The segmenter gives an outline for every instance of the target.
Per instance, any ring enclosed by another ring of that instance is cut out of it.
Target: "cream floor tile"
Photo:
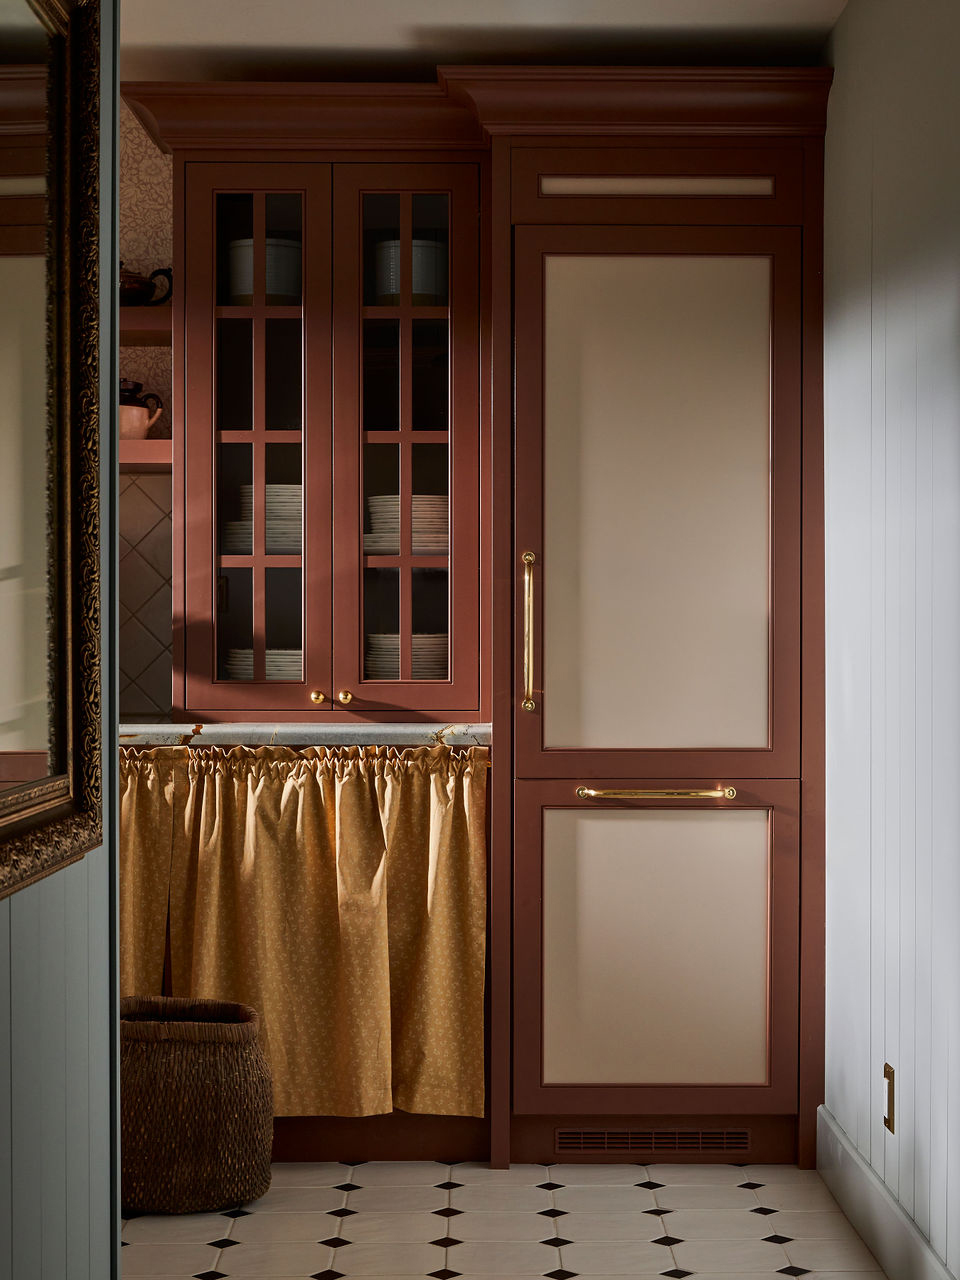
[[[430,1213],[363,1212],[342,1220],[340,1232],[341,1238],[360,1243],[427,1243],[437,1238],[458,1233],[449,1231],[449,1220]]]
[[[825,1185],[820,1181],[805,1180],[785,1183],[772,1183],[764,1185],[755,1194],[761,1204],[782,1210],[797,1210],[802,1211],[815,1210],[834,1211],[838,1209],[837,1203]]]
[[[525,1185],[530,1187],[550,1180],[550,1167],[537,1164],[515,1164],[506,1169],[493,1169],[482,1163],[468,1162],[451,1166],[451,1180],[470,1185],[481,1184],[493,1184],[499,1186]]]
[[[778,1233],[798,1239],[851,1239],[859,1241],[857,1234],[847,1218],[837,1209],[833,1211],[780,1211],[774,1217]]]
[[[324,1213],[274,1213],[255,1213],[235,1220],[231,1238],[244,1243],[289,1242],[315,1242],[340,1235],[341,1219]]]
[[[645,1272],[662,1272],[673,1266],[670,1248],[647,1242],[625,1242],[577,1242],[560,1248],[561,1266],[565,1269],[593,1277],[595,1273],[614,1275],[633,1275]]]
[[[745,1273],[771,1271],[775,1272],[787,1265],[789,1260],[784,1252],[784,1247],[761,1240],[702,1240],[681,1243],[672,1247],[678,1267],[692,1272]]]
[[[349,1192],[347,1207],[361,1211],[414,1213],[427,1212],[447,1206],[448,1192],[429,1186],[402,1187],[398,1186],[380,1186]]]
[[[643,1212],[629,1213],[605,1212],[595,1213],[575,1212],[554,1220],[557,1234],[567,1237],[574,1242],[609,1241],[648,1241],[665,1234],[682,1234],[672,1231],[672,1215],[667,1215],[669,1221],[665,1221],[658,1215],[649,1215]]]
[[[327,1212],[345,1205],[348,1194],[331,1187],[280,1187],[273,1187],[262,1197],[245,1205],[248,1210],[256,1212],[306,1212]]]
[[[213,1269],[220,1250],[203,1244],[187,1243],[135,1243],[121,1249],[123,1277],[170,1275],[191,1275]]]
[[[327,1187],[350,1181],[351,1167],[340,1163],[326,1162],[322,1163],[284,1163],[272,1165],[272,1188],[287,1187]]]
[[[380,1277],[389,1274],[408,1276],[425,1276],[431,1271],[443,1268],[445,1255],[444,1248],[422,1243],[358,1243],[345,1246],[336,1250],[333,1268],[344,1275],[374,1275]]]
[[[522,1275],[542,1275],[560,1267],[559,1253],[556,1248],[530,1242],[467,1242],[447,1250],[447,1267],[463,1273]]]
[[[226,1251],[222,1266],[216,1268],[231,1276],[254,1276],[264,1280],[269,1277],[290,1276],[308,1276],[331,1267],[334,1250],[327,1246],[309,1242],[274,1242],[241,1244]]]
[[[447,1219],[435,1218],[435,1221],[445,1223],[445,1233],[464,1241],[537,1242],[563,1232],[560,1225],[567,1219],[543,1217],[536,1213],[488,1212],[471,1212]]]
[[[782,1231],[779,1224],[779,1215],[758,1215],[742,1209],[689,1209],[673,1212],[665,1221],[669,1234],[684,1240],[759,1240],[772,1234],[791,1235],[786,1231]]]
[[[855,1233],[852,1238],[837,1240],[833,1239],[817,1240],[807,1239],[794,1241],[784,1246],[791,1264],[815,1271],[868,1271],[877,1269],[877,1261]]]
[[[450,1192],[450,1206],[463,1210],[475,1210],[491,1212],[509,1212],[538,1211],[552,1207],[550,1192],[532,1186],[512,1185],[503,1186],[488,1185],[484,1186],[467,1186]]]
[[[846,1271],[810,1272],[803,1280],[886,1280],[886,1275],[881,1271]],[[696,1280],[703,1280],[699,1276]]]
[[[351,1172],[351,1181],[363,1187],[389,1185],[403,1186],[432,1185],[450,1180],[450,1169],[448,1165],[435,1162],[373,1162],[354,1167]],[[456,1178],[452,1180],[462,1181]]]
[[[656,1207],[655,1196],[651,1191],[633,1186],[577,1186],[561,1188],[553,1193],[555,1206],[566,1211],[601,1212],[630,1212],[641,1211]]]
[[[745,1175],[742,1181],[747,1180],[774,1184],[809,1182],[817,1184],[822,1182],[816,1170],[808,1169],[799,1169],[796,1165],[778,1164],[745,1165],[741,1172]]]
[[[649,1179],[665,1185],[724,1185],[735,1186],[748,1180],[761,1181],[761,1179],[748,1179],[746,1171],[731,1165],[708,1165],[686,1164],[677,1165],[663,1164],[653,1164],[648,1166]]]
[[[743,1189],[739,1186],[722,1184],[710,1185],[683,1184],[663,1187],[653,1193],[658,1206],[676,1209],[733,1209],[737,1208],[750,1209],[761,1203],[756,1192]]]
[[[549,1179],[567,1186],[616,1185],[634,1185],[647,1179],[646,1166],[634,1164],[615,1165],[593,1164],[557,1164],[549,1167]]]
[[[177,1215],[148,1215],[128,1220],[123,1226],[121,1235],[123,1240],[133,1243],[190,1243],[205,1244],[213,1240],[230,1236],[233,1220],[214,1213]]]

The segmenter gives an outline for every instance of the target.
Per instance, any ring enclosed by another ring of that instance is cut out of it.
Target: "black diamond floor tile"
[[[537,1212],[539,1216],[544,1216],[554,1218],[561,1216],[566,1216],[566,1211],[560,1209],[553,1208]]]
[[[540,1241],[543,1245],[555,1247],[559,1248],[573,1243],[573,1241],[559,1236],[553,1237]]]
[[[650,1215],[662,1216],[674,1212],[673,1209],[656,1207],[641,1212]]]
[[[210,1247],[215,1247],[221,1249],[232,1247],[238,1245],[239,1241],[226,1238],[222,1238],[211,1242],[207,1242]]]
[[[694,1274],[694,1273],[679,1268],[675,1268],[659,1274],[663,1275],[661,1276],[674,1278],[674,1280],[682,1280],[683,1277],[687,1277]]]
[[[440,1184],[435,1184],[435,1189],[453,1190],[459,1188],[464,1185],[454,1181],[448,1181]]]
[[[763,1239],[767,1242],[777,1244],[783,1244],[791,1242],[793,1238],[777,1234],[775,1234]]]
[[[225,1280],[226,1274],[218,1271],[207,1271],[203,1273],[196,1273],[193,1280]]]
[[[360,1167],[370,1162],[363,1160],[358,1161],[343,1161],[339,1162],[352,1167]]]
[[[669,1235],[665,1235],[655,1239],[651,1242],[653,1243],[668,1247],[683,1242],[680,1238],[676,1238]]]
[[[449,1280],[462,1274],[456,1271],[444,1268],[427,1274],[435,1280]]]
[[[245,1216],[250,1216],[250,1212],[240,1207],[231,1210],[222,1212],[221,1215],[227,1218],[236,1219]]]
[[[130,1242],[125,1241],[121,1240],[121,1247],[126,1247]]]
[[[330,1211],[330,1216],[337,1216],[338,1218],[342,1218],[355,1215],[357,1211],[349,1208],[342,1208]]]
[[[445,1207],[431,1212],[434,1213],[433,1214],[447,1218],[461,1215],[464,1211],[451,1207]]]
[[[561,1184],[549,1181],[542,1184],[537,1184],[538,1188],[552,1191],[557,1189],[561,1189],[565,1184]]]
[[[634,1185],[643,1188],[652,1190],[661,1188],[666,1185],[650,1180],[642,1182]]]
[[[742,1184],[738,1184],[739,1187],[743,1189],[754,1190],[758,1189],[766,1185],[749,1181]]]
[[[439,1247],[447,1248],[455,1246],[463,1242],[461,1239],[449,1236],[445,1236],[428,1242]]]
[[[344,1280],[344,1274],[331,1269],[327,1269],[319,1273],[313,1273],[309,1280]]]
[[[336,1185],[334,1189],[349,1192],[362,1189],[359,1184],[351,1182]]]
[[[319,1244],[334,1248],[338,1248],[348,1245],[353,1242],[346,1239],[340,1238],[329,1238],[318,1242]]]
[[[773,1214],[777,1212],[777,1210],[767,1207],[762,1206],[749,1210],[752,1213],[765,1216]]]
[[[805,1269],[790,1265],[784,1268],[778,1269],[777,1273],[795,1277],[810,1274],[809,1269]]]
[[[579,1274],[565,1269],[557,1269],[545,1274],[546,1277],[550,1277],[550,1280],[571,1280]]]

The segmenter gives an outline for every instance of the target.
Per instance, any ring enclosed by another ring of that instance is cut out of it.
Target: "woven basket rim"
[[[240,1003],[200,998],[127,996],[120,1000],[120,1035],[123,1040],[158,1041],[183,1040],[195,1042],[206,1041],[220,1043],[246,1043],[257,1039],[259,1031],[259,1015],[255,1009]]]

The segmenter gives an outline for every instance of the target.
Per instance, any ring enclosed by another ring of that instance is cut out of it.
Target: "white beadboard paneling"
[[[12,896],[9,963],[11,1063],[11,1086],[9,1099],[5,1100],[11,1114],[11,1154],[13,1174],[12,1214],[12,1277],[42,1277],[43,1235],[44,1216],[48,1219],[62,1209],[62,1194],[52,1206],[43,1204],[42,1141],[44,1105],[53,1105],[53,1099],[44,1097],[44,1076],[39,1044],[41,1020],[44,1015],[42,977],[41,943],[46,881],[42,881]]]
[[[11,1112],[5,1101],[11,1096],[11,1050],[10,983],[3,980],[9,963],[10,949],[10,904],[8,899],[0,902],[0,1275],[12,1275],[12,1165]]]
[[[954,1274],[960,1274],[960,862],[960,404],[960,88],[954,61],[960,42],[960,6],[949,0],[905,6],[896,0],[850,0],[831,41],[836,76],[827,129],[825,296],[828,815],[827,1106],[848,1143],[866,1158],[902,1211]],[[882,1129],[884,1059],[897,1069],[897,1134]],[[894,1258],[886,1267],[892,1280],[915,1280],[911,1269]]]

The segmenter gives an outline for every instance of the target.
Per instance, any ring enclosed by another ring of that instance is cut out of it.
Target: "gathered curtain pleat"
[[[121,754],[121,983],[124,994],[158,994],[169,927],[171,994],[244,1002],[260,1012],[263,1043],[273,1071],[276,1114],[362,1116],[392,1111],[475,1116],[483,1115],[483,1007],[486,902],[486,748],[306,748],[235,748],[123,750]]]

